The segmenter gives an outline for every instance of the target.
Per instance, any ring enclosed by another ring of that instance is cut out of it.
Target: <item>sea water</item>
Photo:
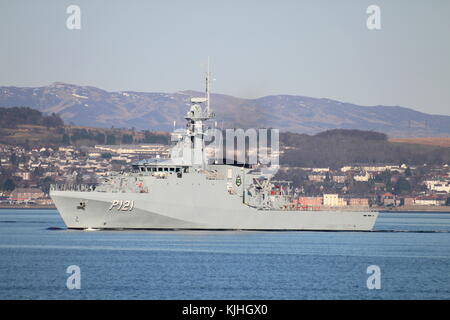
[[[92,232],[67,230],[56,210],[0,209],[0,299],[450,299],[450,213],[381,213],[373,232],[338,232],[170,231],[102,231]],[[79,289],[70,289],[74,274],[70,266],[76,266]]]

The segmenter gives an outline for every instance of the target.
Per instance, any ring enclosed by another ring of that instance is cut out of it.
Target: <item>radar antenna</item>
[[[210,84],[211,79],[210,64],[210,59],[208,56],[208,62],[206,76],[206,90],[207,108],[207,114],[208,116],[211,115],[210,102],[210,88],[211,82]]]
[[[211,73],[210,69],[209,56],[208,58],[208,68],[206,72],[206,114],[209,116],[207,117],[213,118],[215,113],[211,112]]]

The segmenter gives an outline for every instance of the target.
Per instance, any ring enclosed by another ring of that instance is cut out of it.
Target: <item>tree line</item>
[[[38,125],[55,128],[64,126],[64,123],[60,116],[54,113],[47,115],[43,115],[40,111],[32,109],[28,107],[12,107],[10,108],[0,107],[0,127],[5,128],[15,128],[19,125],[27,124],[30,125]]]
[[[450,164],[450,148],[426,145],[389,142],[386,134],[370,131],[337,129],[325,131],[312,136],[304,134],[288,133],[280,133],[280,146],[288,147],[282,155],[280,161],[282,165],[294,167],[328,167],[336,169],[346,165],[359,164],[397,164],[417,165],[430,164],[437,165]]]

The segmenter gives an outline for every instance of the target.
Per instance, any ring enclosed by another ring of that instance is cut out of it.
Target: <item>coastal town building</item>
[[[424,182],[427,187],[430,191],[443,192],[450,193],[450,183],[449,181],[437,180],[428,180]]]
[[[318,207],[323,205],[323,197],[299,197],[298,200],[299,205],[306,206],[314,207]]]
[[[380,195],[380,201],[383,206],[396,206],[397,204],[397,200],[395,195],[389,192],[388,192]]]
[[[341,172],[362,171],[370,173],[380,173],[385,171],[389,171],[391,172],[393,171],[404,172],[408,166],[404,164],[400,166],[398,165],[380,165],[376,166],[372,165],[363,165],[345,166],[341,167]]]
[[[15,201],[20,201],[27,202],[31,200],[42,198],[44,198],[45,194],[44,193],[41,189],[35,188],[16,188],[10,195],[10,200]]]
[[[308,175],[308,180],[314,182],[321,182],[325,181],[326,177],[327,176],[323,174],[319,174],[316,173]]]
[[[436,206],[445,205],[446,201],[445,199],[440,198],[436,196],[420,196],[415,199],[415,205],[434,206]]]
[[[415,198],[413,197],[404,197],[400,199],[400,205],[403,206],[411,206],[415,204]]]
[[[365,182],[369,181],[370,177],[371,177],[367,171],[362,175],[356,175],[352,178],[356,181]]]
[[[31,172],[29,171],[19,171],[14,174],[14,175],[21,178],[21,179],[27,181],[25,180],[30,180],[31,176]]]
[[[340,198],[338,194],[324,194],[323,197],[323,205],[327,207],[338,207],[347,206],[347,203],[345,199],[341,198]]]
[[[349,198],[348,203],[349,206],[368,207],[369,205],[369,199],[365,198]]]
[[[347,180],[347,176],[345,175],[333,175],[332,177],[332,181],[336,182],[337,183],[345,183]]]
[[[138,145],[96,145],[95,148],[97,151],[108,152],[114,153],[122,156],[129,155],[139,156],[143,155],[152,158],[158,156],[162,158],[166,158],[170,156],[169,146],[160,144],[140,144]]]

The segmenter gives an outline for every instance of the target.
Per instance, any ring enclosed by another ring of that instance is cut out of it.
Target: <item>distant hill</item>
[[[302,96],[282,95],[268,96],[256,99],[243,99],[227,95],[212,94],[212,103],[219,126],[228,127],[271,127],[290,132],[312,134],[335,128],[370,130],[386,133],[391,137],[441,137],[450,136],[450,116],[430,115],[399,106],[374,106],[368,107],[326,99],[311,98]],[[48,86],[32,88],[12,87],[0,87],[0,107],[25,106],[33,108],[48,114],[55,113],[59,114],[65,122],[84,126],[109,128],[116,127],[168,131],[172,131],[175,120],[178,127],[184,126],[184,116],[187,110],[190,97],[204,94],[190,91],[172,93],[138,92],[128,91],[110,92],[93,87],[59,83],[54,83]]]
[[[63,120],[57,115],[53,113],[48,116],[43,115],[41,112],[27,107],[18,107],[4,108],[0,107],[0,128],[15,128],[19,125],[27,124],[36,125],[41,125],[50,128],[55,128],[63,126],[64,124]]]
[[[417,144],[428,145],[444,147],[450,147],[450,137],[425,137],[421,138],[395,138],[389,139],[389,141],[394,142],[406,143],[413,144]]]
[[[298,167],[324,167],[339,168],[345,165],[358,164],[374,165],[379,164],[395,164],[420,165],[427,164],[439,165],[450,164],[450,148],[433,145],[428,145],[413,143],[409,143],[395,142],[388,140],[386,135],[380,133],[367,131],[334,129],[311,136],[303,134],[289,133],[284,133],[280,135],[280,139],[281,145],[289,147],[281,156],[280,163],[287,166]]]
[[[61,146],[66,145],[89,146],[93,146],[97,144],[119,144],[148,143],[169,144],[169,133],[163,132],[151,132],[147,130],[139,131],[127,129],[113,128],[98,128],[69,125],[65,125],[59,116],[55,114],[45,116],[39,111],[25,107],[0,108],[0,144],[15,145],[20,145],[27,148],[35,146]]]

